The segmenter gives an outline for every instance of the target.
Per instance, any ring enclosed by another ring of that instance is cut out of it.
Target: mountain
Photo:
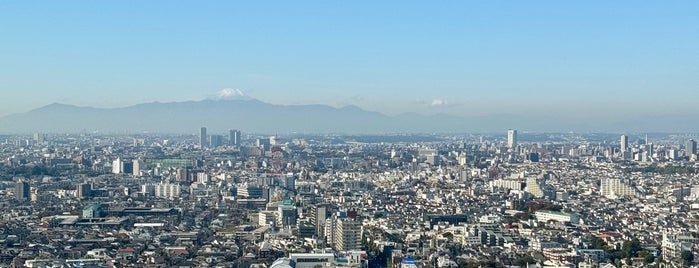
[[[140,104],[121,108],[105,108],[83,107],[55,103],[24,113],[11,115],[0,118],[0,133],[30,133],[35,132],[58,133],[79,133],[97,131],[104,133],[194,133],[202,126],[206,126],[213,132],[222,132],[229,129],[241,129],[247,132],[268,133],[332,133],[355,134],[406,133],[427,133],[502,132],[509,128],[541,132],[696,132],[696,116],[686,115],[679,116],[671,115],[642,116],[622,120],[576,119],[564,118],[553,113],[549,116],[532,116],[501,114],[487,116],[457,117],[445,114],[423,115],[413,113],[391,116],[364,110],[356,106],[337,108],[325,105],[278,105],[266,103],[255,99],[237,99],[230,99],[161,103],[157,102]]]
[[[433,126],[426,117],[414,120],[405,117],[395,118],[380,113],[367,111],[355,106],[336,108],[325,105],[275,105],[252,99],[230,99],[228,100],[210,100],[164,103],[154,102],[119,108],[103,108],[83,107],[54,103],[25,113],[10,115],[0,119],[0,132],[11,133],[29,133],[34,132],[67,133],[99,131],[105,133],[128,133],[143,132],[166,133],[192,133],[204,125],[213,131],[223,131],[229,129],[242,129],[249,132],[275,133],[281,132],[322,133],[366,133],[413,132],[430,131],[426,126]],[[455,122],[457,118],[448,118]]]

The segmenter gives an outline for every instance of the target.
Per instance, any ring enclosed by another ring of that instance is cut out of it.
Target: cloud
[[[431,101],[430,106],[435,107],[440,106],[444,106],[448,104],[447,101],[440,99],[435,99]]]
[[[235,99],[244,98],[247,96],[239,89],[226,88],[217,92],[217,97],[220,99]]]

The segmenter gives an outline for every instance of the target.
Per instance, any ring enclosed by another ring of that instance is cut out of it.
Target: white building
[[[517,146],[517,130],[510,129],[507,133],[507,145],[509,148],[513,148]]]
[[[522,181],[518,180],[497,179],[490,182],[490,186],[493,187],[508,189],[513,190],[521,190],[523,189],[523,185]]]
[[[352,219],[338,219],[336,225],[335,249],[342,251],[350,250],[361,249],[362,227],[360,223]]]
[[[535,212],[535,216],[538,222],[547,222],[551,220],[562,222],[569,222],[575,224],[579,223],[580,219],[577,215],[574,214],[551,211],[540,210],[540,211]]]
[[[155,186],[155,196],[157,197],[166,198],[170,198],[170,199],[181,196],[180,195],[180,185],[178,184],[165,183],[161,183]]]
[[[607,198],[613,198],[627,196],[637,196],[638,194],[637,190],[633,187],[626,184],[619,179],[602,179],[600,185],[600,195],[601,195]]]
[[[145,162],[141,159],[137,159],[133,160],[133,176],[140,176],[141,174],[141,170],[145,168],[146,167]]]
[[[123,161],[119,158],[118,158],[112,162],[112,173],[115,174],[120,174],[122,173]]]

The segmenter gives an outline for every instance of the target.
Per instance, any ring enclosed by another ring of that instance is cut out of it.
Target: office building
[[[295,226],[297,222],[297,211],[296,207],[285,201],[285,204],[282,205],[278,207],[278,210],[277,225],[283,227],[288,227]]]
[[[22,181],[20,181],[16,183],[15,190],[15,195],[17,200],[24,201],[29,200],[30,196],[30,186],[28,182]]]
[[[507,146],[510,148],[515,148],[517,145],[517,130],[510,129],[507,133]]]
[[[133,162],[132,166],[133,172],[132,171],[133,176],[140,176],[143,169],[145,169],[146,165],[144,161],[140,159],[134,159]]]
[[[207,144],[207,128],[205,127],[201,127],[200,132],[199,138],[199,142],[200,148],[205,148]]]
[[[85,218],[99,218],[103,217],[105,213],[100,204],[94,203],[85,206],[82,211],[82,217]]]
[[[77,186],[76,197],[80,199],[84,199],[89,198],[92,196],[92,185],[88,183],[82,183]]]
[[[34,140],[35,144],[42,145],[44,144],[45,140],[45,134],[41,133],[34,133]]]
[[[318,237],[325,237],[325,223],[327,218],[328,206],[327,204],[319,204],[312,207],[310,213],[310,222],[314,225],[316,229],[316,233]]]
[[[238,130],[229,130],[229,145],[232,146],[236,146],[240,145],[241,137],[241,132]]]
[[[697,153],[697,143],[695,140],[691,139],[686,142],[686,147],[685,151],[687,156],[696,155]]]
[[[209,138],[209,146],[212,148],[214,148],[222,146],[224,142],[224,137],[221,135],[210,135]]]
[[[623,156],[623,153],[628,151],[629,147],[628,149],[629,144],[628,140],[628,136],[624,135],[621,135],[620,140],[620,151],[622,154]]]
[[[257,139],[256,144],[257,147],[261,149],[262,149],[263,152],[265,152],[269,151],[271,147],[270,140],[271,139]]]
[[[184,168],[178,168],[176,172],[176,181],[179,182],[188,182],[188,170]]]

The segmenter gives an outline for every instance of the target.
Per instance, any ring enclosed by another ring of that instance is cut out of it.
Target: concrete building
[[[511,129],[507,131],[507,144],[508,148],[513,148],[517,146],[517,130]]]
[[[342,251],[345,250],[350,250],[361,249],[362,228],[361,223],[349,218],[343,219],[337,219],[336,228],[335,243],[334,245],[336,250]]]
[[[241,137],[241,133],[239,130],[235,130],[235,129],[233,130],[229,130],[229,139],[228,141],[230,146],[238,146],[240,145]]]
[[[602,179],[600,183],[600,195],[609,198],[613,198],[627,196],[637,196],[638,192],[635,188],[630,186],[623,182],[619,179],[612,179],[606,178],[608,179]]]
[[[30,196],[30,185],[28,182],[24,181],[20,181],[16,183],[14,191],[16,199],[22,201],[24,201],[29,200]]]
[[[92,195],[92,185],[88,183],[82,183],[77,185],[76,197],[80,199],[86,199],[91,197]]]
[[[100,218],[104,216],[104,212],[100,204],[94,203],[90,204],[89,204],[83,208],[82,213],[82,217],[85,218]]]
[[[535,212],[534,216],[535,216],[538,222],[547,222],[552,220],[557,222],[566,223],[566,222],[575,224],[579,223],[580,219],[577,215],[568,213],[564,213],[555,211],[540,210],[540,211]]]
[[[207,139],[208,141],[207,132],[207,128],[205,127],[201,127],[200,131],[199,140],[199,144],[200,148],[205,148],[207,145]]]
[[[139,176],[141,175],[141,171],[145,169],[146,167],[146,166],[145,162],[141,159],[134,159],[133,162],[133,168],[132,172],[133,176]]]
[[[180,196],[180,185],[178,184],[164,183],[160,183],[155,186],[155,195],[156,197],[167,198],[171,199]]]

